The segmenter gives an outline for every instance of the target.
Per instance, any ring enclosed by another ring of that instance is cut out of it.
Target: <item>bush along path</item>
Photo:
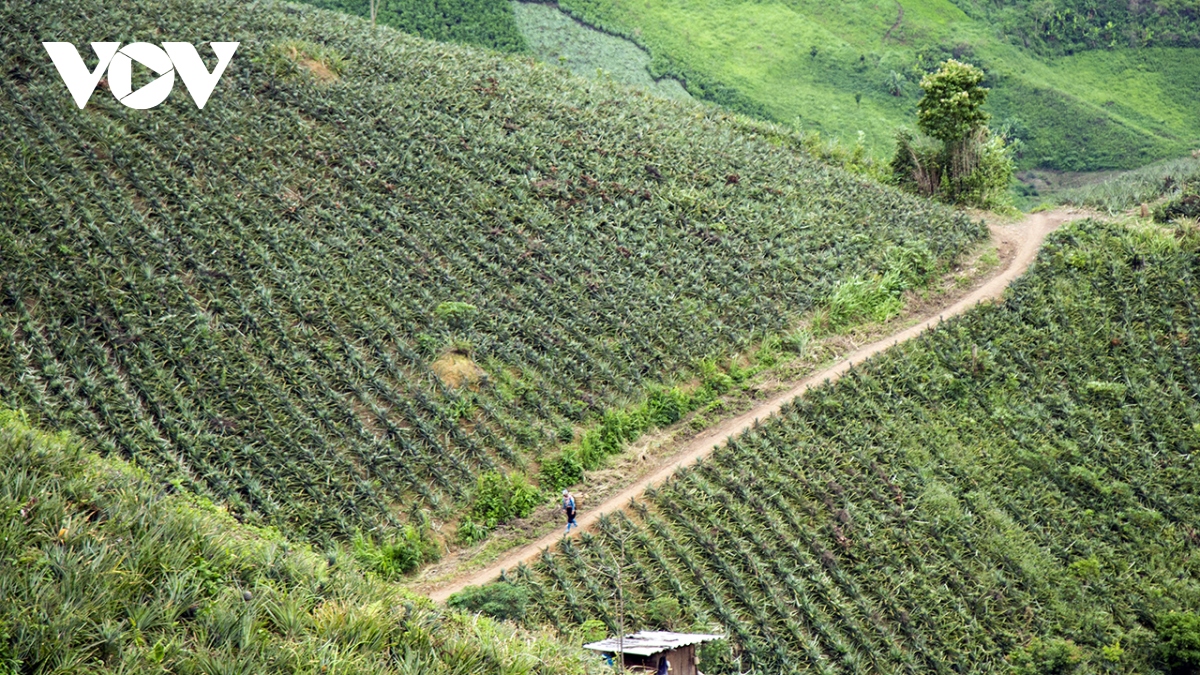
[[[747,411],[700,432],[677,453],[638,480],[616,494],[595,505],[584,504],[577,519],[579,526],[571,536],[588,531],[601,516],[623,509],[652,486],[662,484],[678,470],[696,463],[716,448],[775,414],[789,401],[804,394],[809,388],[838,378],[856,364],[898,343],[915,337],[946,318],[960,314],[981,302],[999,298],[1006,288],[1030,266],[1045,236],[1066,222],[1084,217],[1080,210],[1063,208],[1056,210],[1033,214],[1014,224],[990,226],[993,242],[1000,246],[1010,246],[1016,251],[1007,265],[997,269],[992,277],[973,291],[946,307],[930,310],[920,322],[857,349],[833,365],[809,375],[775,396]],[[557,529],[535,541],[511,550],[483,569],[449,577],[449,581],[428,592],[434,601],[443,602],[466,587],[482,585],[494,580],[504,571],[532,561],[563,538],[562,529]]]

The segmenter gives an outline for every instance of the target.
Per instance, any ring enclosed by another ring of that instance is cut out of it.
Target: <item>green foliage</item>
[[[1155,623],[1155,631],[1160,642],[1159,649],[1160,656],[1172,672],[1193,673],[1200,669],[1200,615],[1195,612],[1171,612],[1158,617]]]
[[[489,530],[504,522],[529,515],[535,507],[545,501],[545,496],[535,487],[530,484],[524,474],[517,472],[506,474],[494,471],[488,471],[479,475],[471,501],[471,516]]]
[[[356,534],[352,543],[355,558],[364,568],[373,572],[388,580],[395,580],[416,570],[420,565],[438,560],[440,556],[440,550],[428,527],[406,524],[382,542],[361,533]]]
[[[0,54],[29,80],[3,85],[0,151],[0,399],[86,437],[105,454],[129,457],[162,482],[204,494],[244,518],[314,541],[349,540],[359,530],[387,542],[411,509],[426,509],[434,520],[461,521],[473,484],[486,470],[506,473],[559,450],[553,433],[564,426],[601,430],[575,442],[579,463],[594,466],[646,428],[680,414],[680,395],[655,389],[710,357],[789,330],[841,281],[876,274],[886,247],[919,243],[946,262],[986,234],[976,222],[816,162],[785,129],[688,103],[662,101],[609,83],[564,79],[557,69],[460,46],[434,43],[306,5],[180,0],[166,14],[146,3],[53,2],[35,13],[0,4]],[[241,40],[238,56],[202,112],[178,88],[147,127],[101,90],[82,113],[74,106],[38,41],[110,32],[115,24],[127,38],[168,30]],[[272,62],[282,36],[307,46],[297,54],[336,54],[344,65],[336,82],[278,75]],[[469,345],[468,386],[448,386],[435,370],[440,357]],[[654,396],[654,411],[604,418],[605,411]]]
[[[1200,520],[1200,479],[1192,451],[1200,440],[1200,408],[1194,373],[1200,372],[1199,237],[1180,237],[1157,226],[1137,227],[1084,220],[1050,235],[1031,271],[1015,282],[1003,301],[980,306],[854,368],[832,385],[814,388],[692,468],[684,469],[596,529],[594,536],[557,547],[516,581],[543,599],[530,609],[530,622],[555,620],[569,627],[588,619],[615,622],[611,581],[586,572],[621,559],[634,583],[625,583],[625,606],[644,608],[661,596],[678,600],[684,626],[716,622],[738,654],[738,672],[780,672],[806,665],[829,672],[1154,672],[1163,661],[1141,619],[1194,609],[1200,586],[1192,523]],[[1159,642],[1188,647],[1190,638],[1170,638],[1168,624],[1158,622]]]
[[[902,298],[904,291],[927,286],[936,272],[936,262],[932,254],[921,245],[911,247],[901,246],[890,247],[884,251],[883,272],[869,279],[850,279],[835,288],[827,303],[826,319],[831,330],[837,330],[864,321],[883,322],[899,314],[904,304]]]
[[[926,75],[920,83],[923,94],[917,105],[917,123],[919,128],[930,136],[947,144],[959,143],[985,125],[990,116],[982,107],[987,100],[988,89],[982,86],[984,75],[983,71],[972,65],[950,59],[941,64],[936,72]]]
[[[921,87],[926,92],[918,104],[918,125],[930,138],[942,143],[940,148],[931,140],[915,137],[905,129],[898,132],[896,153],[891,163],[892,174],[898,184],[920,194],[938,197],[944,201],[986,208],[1003,208],[1015,167],[1004,137],[992,134],[985,124],[989,115],[982,109],[988,90],[980,85],[985,76],[979,68],[950,59],[943,63],[938,71],[922,78]]]
[[[899,275],[888,275],[869,279],[851,279],[840,284],[831,295],[828,304],[828,322],[831,329],[835,330],[864,321],[883,322],[899,314],[903,307]]]
[[[1076,671],[1083,660],[1083,651],[1071,641],[1057,638],[1043,639],[1035,638],[1030,644],[1015,651],[1009,658],[1014,675],[1066,675]]]
[[[434,309],[434,315],[445,322],[449,325],[456,328],[463,328],[467,326],[479,310],[476,306],[468,303],[455,301],[441,302]]]
[[[576,447],[567,450],[558,458],[552,460],[548,470],[542,472],[556,487],[579,467],[579,471],[599,468],[607,457],[620,453],[626,446],[639,438],[650,429],[666,427],[680,420],[683,416],[714,399],[721,391],[725,391],[733,381],[727,374],[718,372],[713,361],[705,359],[700,366],[704,383],[696,392],[688,393],[677,387],[668,388],[661,386],[651,387],[646,399],[631,408],[606,411],[600,420],[600,424],[583,432]]]
[[[376,0],[376,19],[379,24],[390,26],[402,31],[434,40],[483,46],[505,52],[525,52],[527,47],[515,20],[512,4],[509,0]],[[303,0],[309,4],[326,9],[336,10],[364,17],[370,17],[370,0]]]
[[[459,543],[466,546],[471,546],[485,539],[489,531],[488,528],[468,517],[461,520],[458,525],[456,532],[456,538]]]
[[[446,320],[454,320],[463,319],[471,316],[477,312],[477,307],[469,303],[453,301],[439,303],[434,310],[434,314],[439,318]]]
[[[698,650],[698,668],[708,675],[738,675],[742,672],[729,641],[725,638],[702,643]]]
[[[521,621],[525,618],[529,599],[528,589],[505,582],[500,582],[484,586],[469,586],[449,598],[447,605],[451,608],[483,614],[501,620]]]
[[[584,474],[584,468],[575,450],[567,449],[555,456],[542,461],[539,471],[539,482],[543,489],[556,492],[582,481]]]
[[[543,634],[441,608],[361,570],[354,559],[332,549],[328,555],[282,538],[276,531],[244,525],[208,500],[163,487],[148,475],[116,458],[99,458],[66,434],[49,434],[31,428],[23,415],[0,409],[0,661],[0,673],[123,673],[133,675],[223,673],[377,673],[381,675],[479,673],[513,675],[513,664],[534,664],[520,673],[599,673],[592,656]]]
[[[654,629],[671,631],[677,629],[682,617],[680,604],[677,598],[664,595],[650,601],[646,606],[646,619],[650,627]]]
[[[1110,49],[1122,46],[1142,47],[1158,45],[1200,47],[1200,7],[1192,0],[1171,0],[1145,5],[1114,0],[1001,0],[996,2],[979,0],[951,0],[966,12],[987,20],[1010,41],[1048,55],[1060,55],[1082,50]]]
[[[605,639],[608,635],[608,627],[601,621],[593,619],[582,622],[579,628],[579,634],[584,644],[595,642]]]
[[[957,160],[964,173],[960,178],[955,179],[956,171],[942,174],[943,190],[954,195],[955,202],[986,209],[1003,210],[1008,207],[1008,192],[1013,180],[1015,165],[1005,138],[984,128],[977,136],[968,140],[970,147],[963,149]]]

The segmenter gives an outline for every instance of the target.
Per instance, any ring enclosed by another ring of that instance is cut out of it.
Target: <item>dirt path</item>
[[[650,486],[667,480],[680,468],[693,464],[712,452],[714,448],[777,412],[789,401],[803,394],[811,387],[835,380],[847,371],[850,367],[898,343],[912,338],[946,318],[960,314],[983,301],[1000,297],[1006,287],[1029,267],[1046,236],[1063,223],[1087,215],[1083,210],[1059,209],[1031,215],[1016,223],[991,227],[993,241],[998,247],[1011,246],[1016,251],[1009,264],[978,288],[947,307],[930,312],[920,323],[859,348],[832,366],[812,374],[781,393],[740,415],[727,420],[698,434],[675,455],[663,463],[659,468],[598,505],[590,506],[578,518],[578,532],[590,528],[601,516],[624,508]],[[428,594],[434,601],[443,602],[451,595],[470,585],[483,585],[497,578],[502,570],[515,568],[519,563],[531,561],[564,537],[560,529],[540,539],[512,550],[483,570],[462,576]]]

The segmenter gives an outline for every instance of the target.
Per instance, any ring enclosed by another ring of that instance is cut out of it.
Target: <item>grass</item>
[[[1192,113],[1200,50],[1183,48],[1120,49],[1079,53],[1063,57],[1043,57],[998,39],[986,23],[970,18],[948,0],[905,1],[903,19],[894,30],[899,11],[895,3],[855,2],[831,4],[800,0],[785,3],[661,0],[562,0],[561,8],[582,21],[635,41],[652,55],[651,73],[676,77],[696,96],[851,143],[861,131],[876,157],[890,156],[896,128],[913,123],[921,75],[945,57],[957,56],[987,68],[993,93],[989,106],[997,127],[1008,125],[1025,143],[1019,166],[1079,170],[1130,168],[1189,151],[1200,139],[1200,119]]]
[[[565,630],[589,620],[617,622],[610,580],[586,572],[620,565],[627,579],[623,619],[632,628],[660,627],[647,608],[660,597],[678,601],[683,625],[717,624],[737,647],[739,661],[723,672],[778,672],[809,667],[825,671],[1006,672],[1011,664],[1035,662],[1049,648],[1069,651],[1081,672],[1147,673],[1167,670],[1159,651],[1172,641],[1173,612],[1188,611],[1200,598],[1200,568],[1195,557],[1198,477],[1191,459],[1200,442],[1200,410],[1194,374],[1199,364],[1196,261],[1200,232],[1087,222],[1058,231],[1004,301],[974,310],[861,366],[838,382],[811,392],[774,417],[600,525],[596,533],[562,545],[510,578],[555,615],[534,612],[531,621],[555,622]]]

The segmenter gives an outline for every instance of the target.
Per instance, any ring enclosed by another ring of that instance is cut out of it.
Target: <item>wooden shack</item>
[[[616,637],[584,645],[584,648],[614,656],[621,655],[625,668],[637,672],[655,672],[660,658],[666,658],[670,665],[670,675],[698,675],[696,652],[696,645],[709,641],[723,638],[723,635],[681,633],[659,631],[642,631],[625,636],[623,642]]]

